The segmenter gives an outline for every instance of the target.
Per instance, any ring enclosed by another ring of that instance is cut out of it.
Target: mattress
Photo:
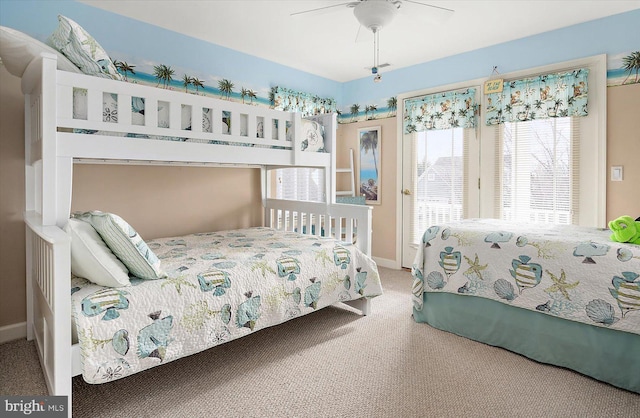
[[[90,383],[100,383],[124,377],[148,368],[180,358],[312,312],[335,303],[364,297],[371,298],[383,293],[376,264],[353,245],[335,240],[260,227],[230,231],[197,234],[148,241],[149,246],[161,260],[163,268],[169,276],[165,279],[153,280],[131,279],[132,286],[117,288],[105,288],[78,278],[72,279],[72,307],[80,345],[84,379]]]
[[[487,298],[509,305],[577,322],[636,334],[640,334],[640,246],[610,241],[609,230],[571,226],[559,226],[539,224],[521,224],[490,219],[475,219],[430,228],[425,232],[413,266],[413,292],[415,309],[419,311],[423,308],[423,292],[444,292]]]

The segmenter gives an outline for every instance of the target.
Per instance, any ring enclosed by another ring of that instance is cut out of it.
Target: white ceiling
[[[373,62],[373,35],[363,28],[356,42],[359,26],[351,8],[336,6],[347,0],[183,0],[179,1],[121,0],[79,0],[84,3],[171,30],[340,82],[366,77]],[[462,0],[418,0],[421,2],[452,9],[454,13],[443,21],[432,8],[405,1],[394,20],[380,31],[380,63],[391,63],[391,67],[381,70],[388,71],[469,51],[640,8],[640,0],[629,1],[605,0],[504,0],[500,1]],[[292,16],[292,13],[335,5],[323,11]]]

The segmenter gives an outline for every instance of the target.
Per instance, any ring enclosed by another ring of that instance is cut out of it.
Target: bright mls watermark
[[[60,417],[66,417],[68,414],[68,396],[0,396],[0,417],[19,417],[28,416],[53,418]]]

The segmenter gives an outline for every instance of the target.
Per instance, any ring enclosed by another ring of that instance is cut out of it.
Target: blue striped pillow
[[[142,279],[156,279],[165,278],[166,274],[160,269],[160,261],[139,234],[125,221],[117,215],[98,211],[92,211],[73,216],[91,224],[98,233],[109,248],[127,268],[131,274]]]

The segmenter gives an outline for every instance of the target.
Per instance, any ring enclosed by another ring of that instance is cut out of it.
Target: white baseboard
[[[22,338],[26,338],[27,334],[27,327],[26,322],[19,323],[0,327],[0,344]]]
[[[375,262],[379,266],[392,269],[400,269],[399,264],[394,260],[387,259],[376,257],[372,257]]]

